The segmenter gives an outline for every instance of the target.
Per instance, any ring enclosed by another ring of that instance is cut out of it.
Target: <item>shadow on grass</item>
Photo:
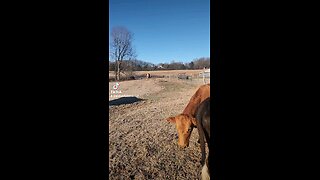
[[[109,101],[109,106],[115,105],[130,104],[144,100],[136,97],[121,97],[121,98]]]

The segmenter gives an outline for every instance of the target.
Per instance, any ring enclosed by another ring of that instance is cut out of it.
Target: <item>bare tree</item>
[[[134,68],[135,65],[133,60],[123,60],[121,64],[122,64],[122,68],[121,69],[126,76],[129,77],[134,76],[134,70],[135,66]]]
[[[197,59],[193,60],[195,70],[196,69],[203,69],[205,66],[206,68],[210,67],[210,58],[205,58],[204,57]]]
[[[191,61],[189,64],[189,68],[192,69],[194,69],[194,62]]]
[[[123,60],[131,60],[135,58],[136,56],[134,50],[132,46],[133,36],[133,34],[124,27],[113,27],[111,33],[110,52],[111,57],[115,60],[116,67],[115,65],[116,73],[115,71],[116,76],[116,80],[120,80],[120,75],[122,68],[121,63],[122,65]]]

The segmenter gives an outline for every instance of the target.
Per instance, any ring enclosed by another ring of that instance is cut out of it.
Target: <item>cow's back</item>
[[[195,113],[197,108],[199,104],[209,97],[210,97],[210,84],[205,84],[207,85],[202,85],[191,98],[188,104],[184,110],[182,114],[191,115],[193,117],[195,117]]]

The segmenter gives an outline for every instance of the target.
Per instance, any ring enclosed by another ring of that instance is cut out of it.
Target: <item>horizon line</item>
[[[195,58],[191,60],[188,60],[184,62],[183,60],[164,60],[161,62],[153,63],[149,60],[134,59],[132,60],[136,61],[134,60],[141,61],[152,64],[161,64],[161,63],[163,64],[168,63],[172,63],[172,61],[176,63],[189,63],[196,60],[203,58],[210,58],[210,56],[208,57],[203,57]],[[116,60],[111,60],[109,57],[108,61],[114,61]],[[127,59],[123,60],[125,61],[129,60]]]

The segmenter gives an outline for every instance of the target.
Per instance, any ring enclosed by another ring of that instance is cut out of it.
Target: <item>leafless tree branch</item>
[[[112,29],[111,36],[111,41],[110,45],[111,49],[110,48],[112,58],[116,63],[116,80],[120,80],[120,74],[123,69],[121,65],[122,65],[123,60],[130,60],[135,59],[136,55],[136,54],[132,46],[133,37],[133,33],[129,31],[124,27],[115,27]]]

